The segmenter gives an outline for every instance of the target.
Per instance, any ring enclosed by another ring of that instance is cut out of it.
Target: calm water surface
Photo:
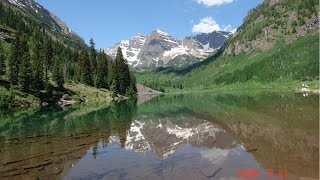
[[[68,107],[64,109],[48,109],[0,114],[0,179],[155,179],[245,179],[239,177],[239,171],[249,169],[257,172],[258,177],[250,179],[288,179],[319,178],[319,96],[311,95],[304,97],[300,94],[273,92],[240,91],[242,92],[197,93],[178,95],[169,95],[153,97],[147,97],[114,104],[110,107],[101,107],[97,105]],[[286,178],[283,172],[283,178],[277,176],[280,169],[289,171]],[[272,169],[275,175],[269,178],[268,170]]]

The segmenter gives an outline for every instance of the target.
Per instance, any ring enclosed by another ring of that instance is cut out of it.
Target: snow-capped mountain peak
[[[154,68],[162,66],[176,66],[180,67],[194,63],[206,58],[208,54],[213,52],[222,46],[225,41],[231,34],[227,32],[219,31],[215,31],[211,33],[205,33],[187,37],[182,41],[171,36],[170,34],[159,29],[156,29],[146,36],[139,34],[135,35],[129,40],[124,40],[119,42],[111,48],[107,48],[105,51],[109,56],[115,57],[118,46],[121,48],[124,56],[127,60],[129,65],[133,66],[133,67],[145,69],[150,68]]]
[[[120,43],[121,46],[129,46],[129,40],[121,40]]]
[[[115,45],[114,47],[106,49],[105,52],[109,55],[113,57],[115,57],[117,52],[117,48],[120,47],[123,53],[124,58],[127,60],[128,64],[134,66],[138,58],[138,55],[145,43],[146,39],[146,37],[141,34],[138,34],[134,36],[129,40],[122,40]]]

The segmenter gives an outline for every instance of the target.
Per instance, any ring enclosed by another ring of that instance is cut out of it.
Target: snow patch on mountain
[[[208,42],[207,44],[203,45],[202,44],[203,47],[203,51],[205,52],[209,52],[207,53],[213,52],[221,47],[216,48],[210,47],[210,43]]]
[[[179,43],[175,41],[173,41],[169,39],[164,39],[162,40],[166,41],[170,43],[173,43],[179,45]]]
[[[160,30],[161,29],[156,29],[156,32],[161,35],[166,36],[171,36],[169,34],[165,32]]]
[[[172,48],[171,50],[166,51],[163,53],[163,57],[168,57],[172,59],[177,56],[183,54],[187,54],[188,50],[188,48],[182,45],[180,45],[180,46]]]
[[[17,0],[9,0],[10,3],[15,5],[19,7],[24,9],[25,8],[27,7],[22,3]]]

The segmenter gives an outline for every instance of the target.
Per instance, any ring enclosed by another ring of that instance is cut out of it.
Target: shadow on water
[[[103,143],[104,147],[108,145],[110,135],[115,134],[119,136],[122,145],[126,140],[126,131],[130,126],[132,117],[136,115],[137,110],[136,100],[113,103],[110,107],[101,109],[99,107],[85,106],[69,107],[66,109],[54,108],[56,109],[45,109],[35,112],[24,112],[18,115],[12,114],[0,114],[0,179],[20,179],[31,178],[58,179],[66,175],[70,168],[80,160],[84,156],[91,147],[95,149],[91,156],[97,156],[98,152],[97,147],[99,142]]]
[[[109,178],[114,179],[180,179],[236,178],[238,169],[258,169],[262,176],[267,174],[267,169],[272,169],[276,171],[281,168],[289,169],[289,179],[310,178],[318,178],[319,170],[319,108],[318,96],[311,95],[306,98],[299,94],[276,92],[242,91],[241,92],[197,93],[158,96],[141,100],[132,100],[115,103],[106,108],[95,106],[76,106],[63,109],[44,109],[37,111],[18,113],[0,114],[0,179],[24,179],[28,178],[53,179]]]

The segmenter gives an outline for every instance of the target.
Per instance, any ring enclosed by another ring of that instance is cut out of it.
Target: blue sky
[[[183,39],[186,36],[203,32],[208,32],[214,30],[226,30],[231,31],[239,26],[249,10],[255,7],[263,1],[261,0],[35,0],[39,3],[66,22],[70,28],[83,37],[87,43],[91,37],[95,40],[97,48],[106,48],[111,46],[120,40],[127,39],[140,32],[145,35],[158,28],[179,39]]]

